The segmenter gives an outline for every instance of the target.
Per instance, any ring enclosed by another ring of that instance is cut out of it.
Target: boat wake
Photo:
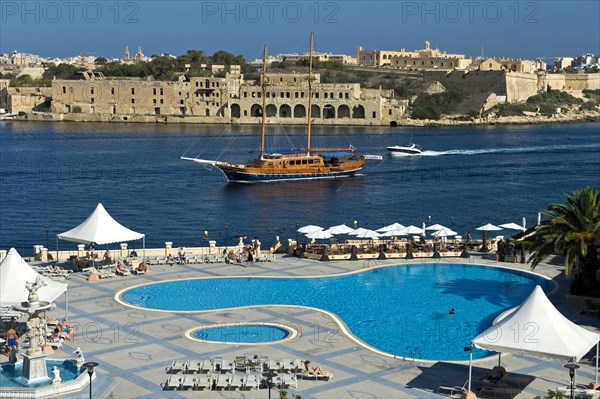
[[[432,157],[450,155],[475,155],[501,153],[528,153],[551,152],[569,150],[594,149],[600,149],[600,145],[596,144],[575,144],[571,145],[556,145],[542,146],[520,147],[492,148],[484,149],[462,150],[432,151],[422,151],[421,156],[428,156]]]

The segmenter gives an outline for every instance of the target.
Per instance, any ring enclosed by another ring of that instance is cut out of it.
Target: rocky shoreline
[[[427,120],[405,119],[397,121],[397,127],[437,127],[470,126],[515,125],[547,124],[589,122],[600,122],[600,111],[570,111],[563,114],[556,114],[550,117],[540,115],[528,116],[516,116],[477,118],[470,120],[458,120],[454,118],[446,118],[438,120]],[[179,124],[239,124],[235,122],[226,122],[218,118],[210,118],[190,117],[186,118],[176,117],[157,117],[149,115],[137,115],[124,119],[120,117],[116,118],[112,115],[97,114],[93,115],[75,114],[57,114],[36,112],[23,116],[17,116],[10,118],[3,118],[2,120],[24,121],[65,122],[100,122],[123,123],[156,123]],[[315,123],[316,125],[335,126],[374,126],[362,124],[346,124],[339,120],[334,123]],[[293,123],[299,125],[305,123]],[[279,123],[283,126],[287,123]],[[389,125],[378,125],[384,127]]]

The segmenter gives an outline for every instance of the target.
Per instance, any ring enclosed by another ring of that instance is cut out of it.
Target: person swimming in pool
[[[454,308],[453,308],[449,311],[448,315],[451,316],[455,315],[456,312]]]

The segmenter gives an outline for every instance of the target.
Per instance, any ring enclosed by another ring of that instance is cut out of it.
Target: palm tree
[[[565,195],[565,204],[552,204],[542,214],[550,218],[549,222],[538,226],[535,233],[535,239],[532,245],[531,268],[533,269],[548,256],[554,253],[564,253],[566,273],[569,277],[574,267],[578,269],[578,276],[587,287],[594,284],[596,271],[600,264],[599,256],[600,240],[600,192],[590,186],[579,191],[574,192],[572,197]]]

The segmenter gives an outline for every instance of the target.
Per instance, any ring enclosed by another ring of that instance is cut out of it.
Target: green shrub
[[[447,114],[453,111],[456,105],[464,100],[466,96],[462,91],[456,90],[449,90],[442,93],[431,94],[423,93],[414,101],[411,117],[415,119],[439,119],[442,114]]]
[[[79,106],[73,106],[72,109],[72,113],[80,113],[82,112],[82,108]]]
[[[555,90],[549,90],[549,91],[532,96],[527,99],[527,103],[532,104],[580,104],[584,101],[575,97],[563,91]]]
[[[21,111],[19,111],[18,114],[19,117],[25,117],[27,116],[27,112]]]

